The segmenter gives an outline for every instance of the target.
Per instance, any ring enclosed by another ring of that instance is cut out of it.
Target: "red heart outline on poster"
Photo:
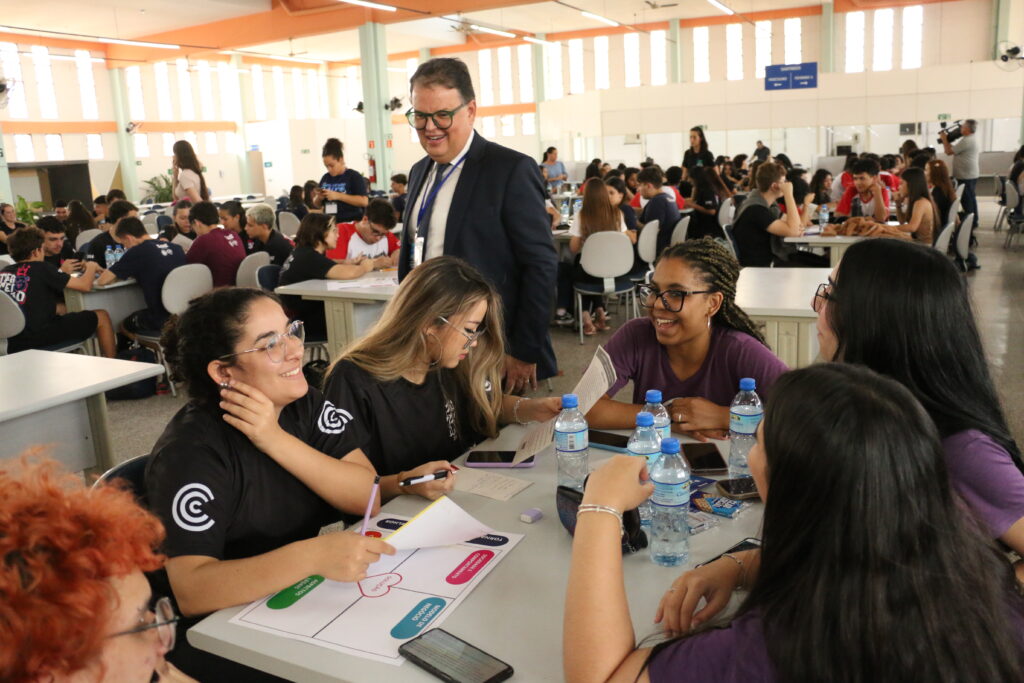
[[[391,587],[401,582],[403,577],[399,574],[393,572],[377,575],[369,576],[358,582],[359,589],[363,596],[371,598],[381,597],[389,593]]]

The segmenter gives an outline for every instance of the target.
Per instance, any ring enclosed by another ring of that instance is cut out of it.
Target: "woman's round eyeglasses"
[[[287,340],[296,339],[300,344],[304,343],[305,336],[304,323],[300,320],[293,320],[284,333],[274,333],[266,337],[266,341],[264,345],[221,356],[218,360],[223,360],[240,355],[264,350],[271,362],[277,364],[283,362],[287,351]]]
[[[176,638],[175,625],[181,618],[176,614],[168,597],[162,597],[157,600],[152,609],[147,611],[139,620],[140,624],[134,628],[108,635],[110,638],[140,633],[155,629],[161,644],[166,651],[173,650]],[[153,614],[152,621],[148,620],[148,614]]]

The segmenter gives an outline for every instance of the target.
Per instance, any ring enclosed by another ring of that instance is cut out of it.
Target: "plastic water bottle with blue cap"
[[[586,478],[589,473],[589,447],[588,424],[585,418],[578,408],[578,397],[574,394],[564,394],[562,398],[562,410],[555,422],[555,445],[558,473],[558,485],[583,491]]]
[[[652,513],[649,548],[652,561],[661,566],[672,567],[686,564],[689,558],[688,549],[689,534],[688,515],[690,501],[691,479],[689,466],[680,454],[680,444],[677,438],[666,438],[661,441],[661,453],[654,466],[649,469],[649,476],[654,485],[654,492],[650,500]]]
[[[108,270],[116,261],[116,256],[112,245],[108,245],[105,250],[104,254],[105,266]]]
[[[829,209],[827,204],[823,204],[819,206],[818,214],[820,230],[824,231],[824,230],[829,222]]]
[[[661,438],[654,426],[654,419],[652,414],[642,410],[636,417],[636,429],[629,439],[627,445],[627,450],[629,455],[644,457],[647,461],[647,466],[649,470],[654,464],[661,451]],[[651,523],[651,508],[650,501],[646,501],[638,507],[641,520],[641,525],[648,528]]]
[[[731,403],[730,412],[730,450],[728,464],[728,475],[731,480],[751,476],[748,463],[748,453],[756,442],[756,432],[764,414],[763,405],[755,390],[757,385],[753,378],[742,378],[739,384],[740,390]]]
[[[653,389],[647,391],[645,397],[646,402],[642,411],[651,413],[654,419],[654,426],[663,440],[671,436],[671,420],[668,412],[662,402],[663,396],[660,390]]]

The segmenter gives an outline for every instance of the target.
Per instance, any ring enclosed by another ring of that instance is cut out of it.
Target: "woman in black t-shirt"
[[[700,167],[710,167],[714,166],[714,157],[708,148],[708,144],[703,131],[700,127],[690,128],[689,137],[690,146],[685,152],[682,164],[682,167],[691,172],[693,168]]]
[[[318,188],[312,196],[314,207],[323,208],[325,214],[331,216],[335,223],[354,222],[362,218],[364,211],[369,202],[366,182],[360,173],[346,166],[343,154],[343,146],[340,140],[330,137],[324,145],[322,151],[322,160],[327,171],[322,177]]]
[[[952,205],[956,198],[955,190],[951,181],[948,168],[943,160],[932,160],[927,163],[925,168],[928,183],[931,187],[931,195],[936,207],[940,223],[934,232],[934,237],[937,238],[942,229],[949,221],[949,213]]]
[[[14,206],[8,203],[0,203],[0,255],[8,254],[7,241],[7,237],[19,228],[25,227],[26,224],[16,221],[16,212]]]
[[[691,170],[691,178],[694,184],[694,191],[687,204],[694,209],[687,231],[687,239],[699,239],[706,236],[724,238],[724,233],[718,222],[718,212],[720,208],[723,194],[729,197],[729,192],[717,175],[714,168],[705,168],[697,167]]]
[[[427,261],[411,271],[370,332],[347,348],[325,379],[325,395],[339,410],[351,416],[352,423],[360,425],[358,445],[382,476],[381,489],[384,500],[413,488],[399,488],[398,482],[421,471],[451,471],[450,462],[483,438],[497,436],[499,423],[545,421],[557,415],[561,398],[529,399],[500,394],[501,373],[505,357],[499,299],[492,285],[474,268],[456,257],[441,256]],[[420,495],[433,499],[454,487],[454,476],[421,485]]]
[[[166,576],[181,614],[189,618],[179,625],[180,636],[204,614],[261,598],[315,574],[339,581],[357,581],[365,577],[368,565],[395,550],[381,540],[348,532],[317,535],[322,526],[338,521],[342,512],[361,516],[367,506],[376,471],[354,444],[359,426],[307,384],[302,372],[303,334],[301,322],[289,322],[276,297],[262,290],[221,287],[192,302],[184,314],[167,326],[162,343],[176,380],[185,382],[191,400],[170,421],[154,448],[145,476],[149,506],[166,525]],[[171,658],[182,670],[202,680],[258,680],[258,676],[217,657],[197,651],[182,636]]]

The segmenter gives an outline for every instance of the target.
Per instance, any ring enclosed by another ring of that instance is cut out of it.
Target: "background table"
[[[29,350],[0,357],[0,387],[7,389],[0,394],[0,426],[3,436],[0,459],[14,457],[31,445],[51,445],[49,453],[73,472],[99,465],[104,471],[113,465],[104,392],[140,380],[161,375],[165,371],[162,365],[87,356],[78,354]]]
[[[556,466],[551,447],[539,454],[535,468],[497,471],[535,483],[505,503],[457,491],[450,498],[494,530],[526,534],[516,548],[490,573],[440,627],[512,665],[516,673],[514,680],[536,683],[562,681],[562,623],[572,541],[559,522],[555,506]],[[234,607],[213,614],[188,631],[188,641],[195,646],[286,678],[306,682],[337,681],[412,681],[425,683],[438,680],[410,663],[395,667],[228,623],[243,607]],[[666,568],[652,564],[647,549],[624,558],[626,587],[638,640],[657,632],[653,620],[660,597],[684,568]],[[696,535],[690,542],[691,561],[687,569],[724,551],[742,538],[759,535],[763,505],[758,501],[735,521],[722,518],[719,526]],[[428,503],[419,497],[401,496],[384,505],[385,511],[412,516]],[[507,427],[496,441],[481,444],[478,448],[515,449],[523,432],[519,426]],[[521,523],[519,513],[533,506],[542,509],[544,518],[532,525]],[[591,448],[591,467],[614,454]],[[728,442],[716,442],[726,454]]]
[[[830,266],[834,268],[839,265],[846,250],[849,246],[865,238],[862,237],[852,236],[834,236],[807,235],[798,237],[788,237],[784,238],[785,243],[801,244],[813,247],[826,248],[829,250],[830,258]]]
[[[132,313],[147,307],[141,287],[133,278],[128,280],[119,280],[105,286],[94,286],[90,292],[82,292],[65,288],[65,301],[68,313],[88,310],[105,310],[110,316],[115,332],[119,329],[122,321]],[[89,355],[99,356],[98,344],[94,340],[86,345]]]
[[[757,323],[763,324],[767,343],[777,356],[791,368],[804,367],[814,362],[818,354],[816,323],[817,316],[811,307],[811,301],[819,284],[827,281],[832,270],[825,268],[758,268],[748,267],[741,270],[737,287],[736,303]]]

